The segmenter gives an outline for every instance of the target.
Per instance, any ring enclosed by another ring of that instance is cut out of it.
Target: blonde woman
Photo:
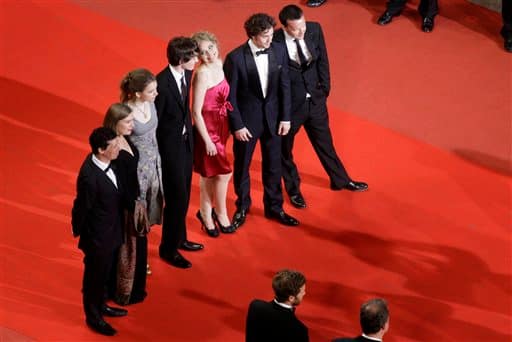
[[[231,224],[227,214],[226,199],[228,184],[232,173],[230,164],[227,158],[226,143],[230,134],[227,111],[232,109],[231,104],[226,100],[229,93],[229,85],[225,79],[216,37],[211,33],[202,31],[195,33],[192,38],[198,43],[200,64],[195,71],[192,84],[193,88],[192,114],[195,124],[196,131],[194,149],[194,171],[200,174],[200,209],[196,215],[200,222],[202,228],[210,237],[219,237],[219,230],[223,233],[232,233],[236,230]]]

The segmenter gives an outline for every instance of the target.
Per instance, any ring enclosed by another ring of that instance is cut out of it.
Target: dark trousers
[[[300,193],[300,177],[295,163],[293,159],[293,149],[295,137],[299,130],[303,126],[317,156],[330,179],[331,186],[338,188],[344,187],[350,180],[346,171],[334,148],[332,136],[329,126],[329,122],[328,113],[325,101],[321,100],[314,103],[308,99],[301,108],[292,114],[291,128],[289,134],[283,137],[281,158],[282,164],[282,173],[287,193],[292,196]]]
[[[97,322],[98,320],[102,320],[102,315],[101,310],[105,302],[107,294],[107,284],[111,275],[111,269],[114,259],[114,251],[99,251],[92,249],[83,252],[85,255],[83,260],[84,264],[84,270],[82,290],[83,294],[83,303],[86,319],[93,322]]]
[[[235,192],[237,196],[236,205],[239,210],[247,210],[251,206],[249,170],[256,144],[260,141],[262,160],[262,180],[264,188],[264,197],[263,199],[265,211],[280,212],[282,208],[283,201],[281,185],[281,163],[280,159],[281,137],[270,132],[266,125],[262,125],[261,129],[249,129],[253,137],[247,142],[243,142],[235,139],[233,144],[234,160],[234,169],[233,176]]]
[[[192,175],[193,154],[188,139],[192,138],[185,134],[176,145],[172,155],[162,150],[162,176],[165,200],[165,206],[163,214],[162,236],[160,247],[160,252],[169,255],[173,255],[181,244],[187,239],[186,228],[186,218],[189,205]]]
[[[511,40],[512,38],[512,1],[510,0],[503,0],[502,3],[502,10],[503,26],[501,32],[501,34],[505,40]]]
[[[418,9],[419,12],[422,17],[433,17],[438,14],[438,0],[421,0]],[[390,14],[394,15],[400,13],[406,5],[407,0],[389,0],[387,3],[387,10]]]

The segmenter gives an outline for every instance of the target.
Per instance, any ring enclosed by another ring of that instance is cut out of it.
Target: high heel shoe
[[[196,215],[201,224],[201,229],[205,231],[209,236],[215,238],[219,236],[219,231],[215,225],[215,228],[213,229],[208,229],[201,215],[201,213],[199,209]]]
[[[236,230],[236,228],[231,224],[227,226],[223,226],[220,222],[214,208],[212,208],[212,217],[215,223],[219,228],[222,233],[227,234],[234,233]]]

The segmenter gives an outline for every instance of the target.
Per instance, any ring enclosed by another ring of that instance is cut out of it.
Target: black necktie
[[[301,67],[303,67],[307,66],[307,60],[303,52],[298,39],[294,39],[295,43],[296,43],[297,51]]]
[[[187,88],[185,82],[185,75],[183,75],[181,79],[181,95],[183,103],[185,103],[186,99]]]
[[[107,173],[112,167],[111,168],[112,164],[109,164],[104,170],[105,173]]]
[[[268,54],[268,49],[262,49],[264,50],[260,50],[255,52],[256,56],[258,56],[262,54]]]

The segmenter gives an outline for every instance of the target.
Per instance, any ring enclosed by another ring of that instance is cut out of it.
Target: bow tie
[[[114,164],[113,166],[111,162],[104,171],[106,174],[109,170],[113,170],[115,169]]]
[[[268,49],[265,49],[257,51],[256,50],[255,55],[258,56],[262,54],[268,54]]]

